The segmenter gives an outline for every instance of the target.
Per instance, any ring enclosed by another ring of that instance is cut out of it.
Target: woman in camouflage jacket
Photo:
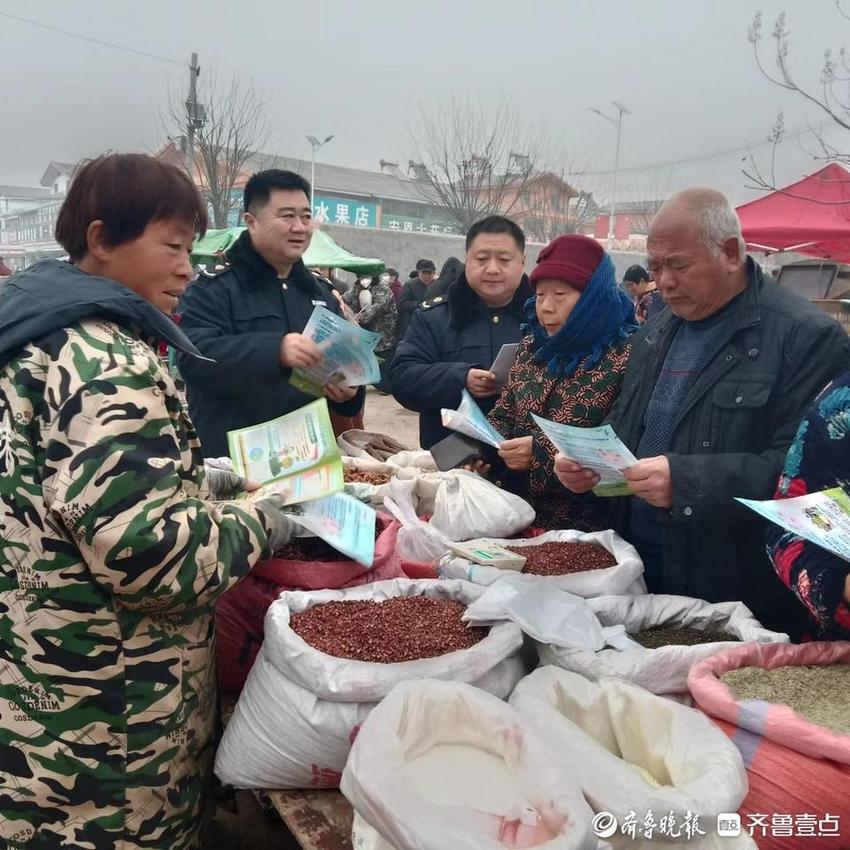
[[[198,440],[169,375],[153,346],[159,338],[181,350],[198,354],[168,316],[192,275],[188,254],[196,231],[205,228],[205,210],[191,182],[177,169],[142,155],[112,155],[90,162],[77,174],[57,223],[57,237],[72,261],[44,260],[11,278],[0,295],[0,758],[0,847],[161,849],[195,848],[205,787],[211,774],[215,705],[212,607],[215,599],[248,572],[265,550],[287,536],[286,522],[273,506],[211,501]]]

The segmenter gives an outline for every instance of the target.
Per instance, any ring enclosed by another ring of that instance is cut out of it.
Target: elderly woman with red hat
[[[595,239],[580,235],[565,235],[556,238],[542,250],[530,279],[536,294],[526,302],[527,325],[525,337],[499,401],[489,415],[490,422],[506,439],[498,454],[512,473],[504,482],[530,500],[537,513],[536,525],[549,529],[568,528],[595,530],[608,526],[606,501],[591,494],[575,495],[561,487],[554,473],[555,449],[534,425],[532,414],[565,424],[583,427],[600,426],[618,396],[630,349],[630,336],[638,329],[631,300],[618,288],[613,261]]]

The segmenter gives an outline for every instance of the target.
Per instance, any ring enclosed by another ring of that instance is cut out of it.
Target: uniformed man
[[[466,269],[444,294],[423,302],[415,314],[390,369],[390,379],[394,396],[405,407],[420,413],[420,444],[426,449],[451,433],[441,425],[441,408],[457,408],[464,388],[468,389],[486,414],[497,401],[500,389],[490,368],[502,345],[519,342],[522,336],[521,326],[525,319],[523,305],[533,292],[524,273],[525,235],[514,221],[502,216],[491,216],[473,224],[466,237]]]
[[[243,189],[246,229],[226,255],[226,262],[199,276],[187,289],[180,306],[181,328],[211,363],[181,355],[177,361],[186,384],[191,416],[198,431],[206,456],[222,456],[228,454],[226,432],[270,420],[307,404],[313,398],[289,384],[291,369],[315,366],[323,356],[314,342],[301,333],[316,305],[321,305],[339,315],[340,307],[330,288],[315,279],[301,260],[313,235],[309,183],[296,173],[275,169],[254,174]],[[363,407],[364,390],[330,384],[323,389],[333,411],[344,417],[355,417]]]

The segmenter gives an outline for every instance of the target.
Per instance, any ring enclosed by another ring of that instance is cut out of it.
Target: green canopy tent
[[[336,244],[330,236],[321,230],[314,230],[309,248],[302,257],[307,267],[336,268],[358,274],[377,275],[384,271],[386,267],[381,259],[357,257]],[[207,265],[219,262],[219,256],[233,245],[244,230],[244,226],[218,230],[209,230],[204,237],[195,243],[192,253],[192,261],[196,264]]]

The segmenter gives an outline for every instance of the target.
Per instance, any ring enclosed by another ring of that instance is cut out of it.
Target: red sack
[[[307,562],[273,558],[258,562],[252,570],[251,575],[294,588],[305,590],[340,589],[383,580],[405,577],[400,565],[400,560],[396,552],[396,539],[401,524],[380,512],[377,517],[378,536],[376,540],[373,564],[370,568],[350,559],[330,562]]]
[[[749,792],[739,808],[743,832],[750,833],[760,850],[841,850],[850,846],[850,765],[804,755],[730,723],[712,718],[740,750],[748,774]]]
[[[262,644],[263,638],[263,623],[267,609],[282,591],[291,589],[249,574],[222,596],[215,608],[216,622],[216,652],[219,688],[224,692],[239,694]]]
[[[410,561],[401,559],[401,567],[407,578],[414,579],[435,579],[439,578],[438,569],[436,563],[427,563]]]
[[[688,687],[699,707],[711,716],[722,719],[804,754],[850,764],[850,734],[842,734],[810,722],[787,706],[755,700],[737,701],[732,690],[719,678],[726,673],[744,667],[759,667],[769,669],[786,666],[850,664],[850,642],[812,642],[799,645],[751,643],[716,653],[692,667],[688,677]]]
[[[750,790],[740,809],[743,832],[751,834],[760,850],[843,850],[850,847],[850,737],[812,723],[786,706],[755,700],[737,700],[732,691],[720,678],[726,672],[748,666],[768,668],[796,665],[823,665],[850,662],[850,642],[817,642],[799,645],[783,644],[749,644],[716,653],[693,666],[688,676],[688,686],[700,709],[710,715],[739,748],[747,770]]]
[[[218,684],[223,691],[238,693],[242,688],[262,644],[264,619],[268,607],[284,590],[343,589],[373,582],[406,577],[396,551],[396,540],[400,524],[389,517],[379,513],[377,519],[379,533],[375,546],[375,557],[371,568],[350,560],[334,562],[309,562],[272,559],[258,562],[249,575],[223,595],[216,606]]]

